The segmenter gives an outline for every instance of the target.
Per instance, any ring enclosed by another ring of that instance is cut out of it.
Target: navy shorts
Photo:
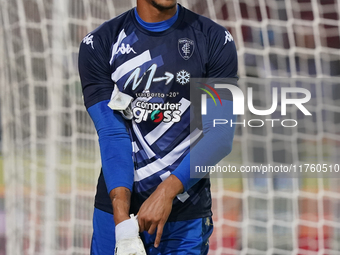
[[[212,233],[213,229],[213,225],[211,217],[210,217],[196,219],[183,221],[171,222],[166,223],[164,227],[161,242],[158,248],[153,247],[156,234],[150,235],[146,232],[141,233],[140,235],[146,249],[147,255],[160,255],[167,254],[176,255],[174,254],[183,255],[190,254],[195,255],[208,254],[209,246],[208,240]],[[110,214],[95,208],[93,219],[93,232],[91,248],[91,255],[114,255],[115,241],[115,226],[112,213]]]

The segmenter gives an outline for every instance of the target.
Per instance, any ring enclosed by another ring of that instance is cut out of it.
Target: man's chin
[[[169,10],[175,8],[177,4],[177,1],[168,1],[172,3],[166,4],[168,3],[162,3],[162,1],[152,0],[151,2],[154,7],[161,11]]]

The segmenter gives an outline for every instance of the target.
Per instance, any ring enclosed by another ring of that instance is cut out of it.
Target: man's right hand
[[[139,236],[139,229],[138,222],[136,216],[132,215],[130,215],[131,218],[120,223],[116,225],[115,234],[116,232],[116,242],[115,255],[146,255],[145,249],[143,244]]]
[[[115,255],[146,255],[145,249],[143,244],[139,236],[134,238],[128,239],[124,239],[118,242],[116,242]]]
[[[139,236],[139,227],[137,219],[137,216],[129,215],[130,202],[131,194],[130,190],[124,187],[120,187],[113,189],[110,193],[110,197],[112,202],[115,225],[115,236],[116,240],[115,255],[146,255],[145,249],[143,244]]]

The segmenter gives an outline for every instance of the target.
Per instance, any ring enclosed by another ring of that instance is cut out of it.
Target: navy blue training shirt
[[[201,124],[190,133],[190,126],[192,119],[190,115],[190,78],[198,77],[234,78],[236,85],[237,75],[237,56],[234,42],[229,32],[223,27],[204,17],[194,13],[179,5],[178,17],[169,28],[158,32],[150,31],[136,20],[135,8],[105,23],[85,37],[80,47],[79,58],[79,68],[85,104],[96,126],[98,132],[103,166],[98,182],[95,206],[99,209],[112,213],[112,207],[108,192],[116,187],[123,186],[132,190],[131,212],[137,213],[141,205],[164,179],[173,173],[182,181],[186,192],[175,199],[169,221],[192,219],[211,215],[210,179],[202,179],[189,185],[188,172],[183,173],[186,169],[180,165],[189,153],[190,142],[201,139],[203,135]],[[107,106],[110,102],[117,106],[123,100],[116,96],[118,90],[131,98],[131,119],[125,120],[117,111],[113,111]],[[121,147],[114,144],[113,139],[121,140],[123,145]],[[221,94],[222,99],[232,100],[231,96]],[[115,139],[111,131],[115,129]],[[104,121],[102,116],[109,116]],[[117,165],[121,168],[116,170]]]

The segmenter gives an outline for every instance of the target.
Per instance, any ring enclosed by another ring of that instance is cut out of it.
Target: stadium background
[[[84,109],[77,70],[77,57],[79,44],[85,35],[104,21],[118,15],[135,5],[135,0],[0,0],[0,74],[1,146],[0,169],[0,255],[33,254],[87,254],[90,245],[94,190],[100,166],[96,135],[93,126]],[[324,83],[325,78],[338,78],[340,73],[340,24],[339,19],[340,3],[334,0],[183,0],[180,3],[194,11],[209,17],[230,30],[237,44],[239,59],[240,86],[244,91],[248,85],[254,88],[255,106],[267,109],[271,104],[270,98],[263,97],[271,87],[255,78],[292,78],[313,77],[314,81],[305,85],[312,93],[312,100],[308,106],[314,117],[304,119],[291,109],[290,114],[299,117],[299,128],[289,130],[281,128],[237,128],[233,153],[223,161],[237,165],[269,163],[339,163],[340,153],[340,88],[336,79]],[[336,178],[327,179],[315,178],[217,178],[212,180],[215,231],[211,240],[211,254],[283,254],[340,254],[340,181]]]

